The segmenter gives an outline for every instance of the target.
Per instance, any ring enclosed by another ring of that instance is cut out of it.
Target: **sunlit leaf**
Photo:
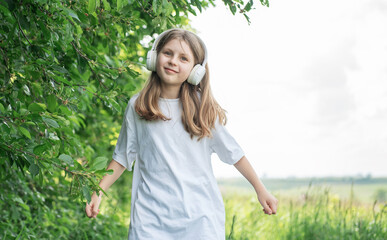
[[[47,98],[47,106],[49,111],[51,112],[55,112],[57,107],[57,100],[55,96],[56,95],[49,95]]]
[[[32,112],[41,112],[45,111],[47,107],[46,106],[45,104],[41,103],[32,103],[28,106],[28,110]]]
[[[4,114],[5,110],[5,109],[2,103],[0,103],[0,112],[3,112]]]
[[[89,186],[82,186],[82,190],[84,198],[86,199],[89,204],[91,200],[90,189],[87,187]]]
[[[59,157],[59,159],[66,163],[66,164],[71,165],[73,164],[73,160],[72,157],[66,154],[61,154]]]
[[[50,126],[55,128],[59,128],[60,127],[56,121],[52,119],[44,117],[42,117],[43,121],[49,125]]]
[[[112,10],[111,9],[110,4],[107,0],[103,0],[104,9],[108,11]]]
[[[88,12],[91,13],[92,13],[96,11],[96,0],[89,0],[88,3]]]
[[[95,158],[91,167],[91,169],[96,170],[100,170],[105,168],[108,160],[106,157],[97,157],[96,160]]]
[[[28,130],[22,127],[18,127],[19,131],[22,132],[23,135],[30,139],[31,139],[31,136]]]

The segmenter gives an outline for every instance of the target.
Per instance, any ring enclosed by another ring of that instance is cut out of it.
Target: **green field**
[[[226,210],[226,230],[228,239],[339,239],[387,239],[386,203],[387,179],[335,178],[307,179],[291,179],[261,179],[270,192],[274,194],[279,201],[277,214],[270,216],[263,214],[262,209],[252,188],[245,179],[219,179],[218,182],[224,198]]]

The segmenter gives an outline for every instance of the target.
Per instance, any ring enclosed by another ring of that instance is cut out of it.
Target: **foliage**
[[[124,221],[119,217],[124,213],[120,211],[111,211],[104,214],[100,214],[97,219],[90,219],[85,216],[84,210],[84,206],[67,194],[68,190],[67,180],[58,171],[53,175],[50,182],[44,181],[43,185],[38,184],[30,175],[23,176],[21,171],[12,171],[0,185],[1,189],[9,190],[5,194],[1,194],[0,208],[7,211],[2,211],[1,219],[0,238],[3,239],[102,239],[124,239],[127,235],[127,226]],[[125,180],[128,180],[126,175]]]
[[[90,194],[98,188],[97,182],[106,174],[111,173],[105,169],[113,150],[121,125],[123,112],[131,95],[141,88],[145,78],[141,75],[145,55],[155,34],[171,27],[189,27],[188,14],[197,14],[215,3],[211,0],[182,1],[178,0],[101,0],[78,1],[50,0],[0,0],[0,143],[0,208],[8,210],[0,216],[0,239],[17,238],[23,239],[62,238],[66,239],[70,236],[96,239],[90,229],[97,231],[101,239],[112,238],[112,233],[123,225],[112,223],[114,216],[101,217],[93,223],[84,218],[83,207],[79,200],[90,200]],[[235,15],[235,6],[246,16],[254,1],[224,1],[231,11]],[[106,222],[110,229],[100,230]],[[267,1],[261,0],[262,5],[268,6]]]

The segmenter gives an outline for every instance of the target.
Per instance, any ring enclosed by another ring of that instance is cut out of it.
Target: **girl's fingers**
[[[92,211],[93,215],[93,219],[94,218],[98,215],[99,211],[99,209],[95,208],[94,207]]]
[[[273,214],[276,214],[276,208],[274,204],[274,207],[272,203],[269,203],[269,205],[271,209]]]
[[[271,213],[270,213],[265,209],[263,209],[263,212],[266,214],[271,215]]]
[[[92,195],[92,199],[90,203],[90,204],[86,202],[86,213],[89,218],[93,218],[97,217],[98,214],[100,210],[99,209],[100,202],[101,200],[101,196],[97,196],[95,193]]]
[[[270,215],[272,212],[270,208],[266,203],[265,201],[263,204],[263,205],[265,213]]]
[[[272,203],[270,204],[274,214],[276,214],[277,210],[277,203],[273,202],[275,203]]]
[[[85,207],[86,214],[89,218],[92,217],[92,210],[91,212],[92,206],[90,204],[86,203],[86,209]]]
[[[278,200],[277,199],[273,199],[273,200],[268,201],[268,204],[274,215],[275,213],[276,215],[277,209],[277,204]]]
[[[99,206],[95,204],[93,208],[93,216],[94,218],[98,216],[96,215],[98,215],[100,211]]]

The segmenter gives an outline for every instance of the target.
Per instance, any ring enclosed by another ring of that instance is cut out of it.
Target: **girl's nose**
[[[176,57],[172,56],[174,57],[172,57],[169,59],[169,63],[172,65],[176,65],[177,61]]]

